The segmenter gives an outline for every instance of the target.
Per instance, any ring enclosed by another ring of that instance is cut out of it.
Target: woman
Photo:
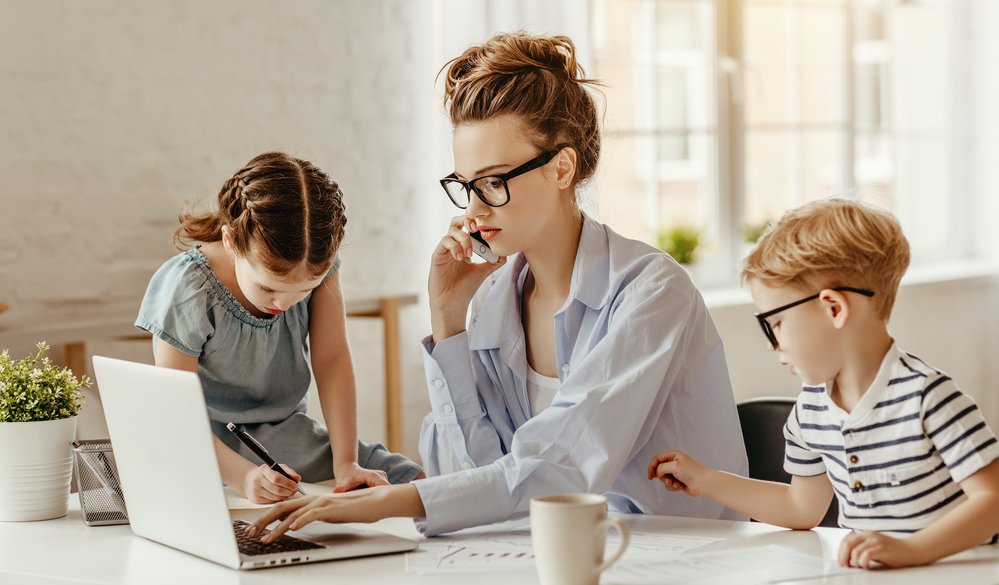
[[[531,497],[558,492],[605,493],[612,511],[717,518],[742,518],[717,504],[679,498],[646,479],[647,461],[664,449],[690,449],[727,471],[747,475],[748,466],[721,343],[702,299],[684,271],[669,256],[641,242],[626,239],[580,212],[576,199],[577,186],[594,176],[601,144],[596,110],[569,38],[499,35],[448,64],[445,98],[454,128],[455,173],[440,181],[452,201],[466,212],[454,219],[433,255],[429,284],[433,336],[424,341],[424,357],[432,408],[421,430],[420,452],[429,478],[400,486],[384,486],[334,497],[297,499],[277,506],[254,525],[256,532],[278,517],[286,518],[264,541],[312,521],[367,522],[393,516],[423,517],[427,536],[526,515]],[[478,232],[502,260],[494,264],[471,262],[473,241],[468,232]]]

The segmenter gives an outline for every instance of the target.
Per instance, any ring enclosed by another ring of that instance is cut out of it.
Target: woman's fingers
[[[322,505],[323,501],[316,499],[301,507],[295,509],[288,513],[280,523],[266,535],[260,541],[266,543],[272,542],[289,530],[296,530],[313,521],[321,519],[318,508]]]
[[[254,536],[260,533],[270,524],[276,520],[286,517],[291,512],[307,505],[317,498],[317,496],[308,496],[298,499],[286,501],[278,504],[267,511],[250,526],[247,530],[248,536]]]
[[[471,258],[472,250],[471,237],[459,228],[452,227],[448,232],[446,236],[442,239],[442,243],[456,261],[466,260]]]

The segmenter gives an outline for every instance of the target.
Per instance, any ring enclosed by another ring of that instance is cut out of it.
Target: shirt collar
[[[480,311],[474,318],[468,346],[473,350],[483,350],[515,345],[514,341],[522,338],[523,332],[520,316],[520,299],[523,277],[527,268],[527,262],[523,253],[518,253],[509,264],[490,276],[494,281],[482,302]],[[562,310],[571,305],[571,300],[577,300],[594,310],[602,309],[609,300],[610,255],[608,237],[605,227],[583,212],[583,223],[567,301]]]
[[[892,344],[881,363],[876,377],[864,393],[850,414],[850,419],[858,420],[870,412],[881,399],[889,387],[889,383],[895,375],[897,367],[901,365],[900,359],[904,354],[898,346],[897,342],[893,340]],[[827,397],[831,382],[825,384]]]

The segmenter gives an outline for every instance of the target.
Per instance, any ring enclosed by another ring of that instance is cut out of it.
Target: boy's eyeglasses
[[[472,190],[486,206],[499,207],[509,203],[510,196],[506,181],[543,166],[552,160],[560,150],[553,150],[544,153],[504,174],[482,176],[470,181],[462,181],[453,173],[439,181],[453,203],[460,209],[465,209],[469,204]]]
[[[759,323],[772,347],[776,350],[779,346],[773,330],[770,324],[767,320],[769,317],[786,310],[818,298],[821,293],[819,293],[777,308],[765,313],[756,313],[755,316]],[[838,287],[831,290],[843,292],[852,292],[869,297],[873,297],[875,292],[848,287]]]

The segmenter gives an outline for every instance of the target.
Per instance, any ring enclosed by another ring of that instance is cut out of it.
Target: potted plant
[[[767,220],[761,223],[747,223],[743,225],[743,236],[745,241],[752,246],[756,244],[759,239],[765,232],[770,225],[770,220]]]
[[[690,265],[698,259],[698,249],[703,230],[694,226],[681,224],[667,229],[661,230],[658,235],[658,247],[674,258],[680,265]]]
[[[41,356],[49,346],[43,342],[37,344],[38,354],[14,361],[6,349],[0,355],[0,471],[0,521],[41,520],[65,516],[68,510],[72,469],[71,443],[75,437],[77,417],[83,402],[82,387],[91,385],[86,376],[79,379],[67,368],[60,369]]]

